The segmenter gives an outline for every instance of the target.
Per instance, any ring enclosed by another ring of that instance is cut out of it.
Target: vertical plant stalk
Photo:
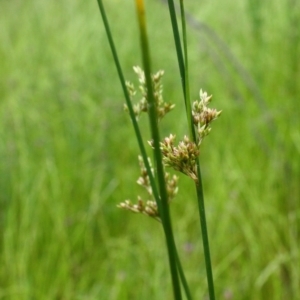
[[[214,284],[213,277],[211,261],[208,234],[206,218],[204,198],[200,165],[200,162],[198,158],[197,163],[197,169],[198,181],[195,185],[197,194],[199,215],[202,235],[202,240],[205,260],[207,281],[208,285],[208,289],[210,300],[215,300]],[[190,95],[189,88],[188,55],[187,40],[186,25],[184,5],[183,0],[180,0],[180,6],[182,25],[183,47],[184,50],[185,80],[184,92],[185,96],[186,110],[189,128],[191,138],[196,144],[196,137],[195,130],[192,117]]]
[[[183,93],[185,97],[185,92],[186,88],[185,87],[185,68],[184,59],[183,57],[181,45],[180,38],[176,16],[176,12],[174,2],[173,0],[168,0],[168,4],[173,33],[175,45],[179,67],[180,74],[182,85]],[[187,106],[186,100],[185,98],[185,103]]]
[[[177,250],[176,248],[176,254],[177,264],[178,270],[182,285],[184,289],[187,300],[192,300],[192,296],[186,279],[185,276],[180,260]]]
[[[183,46],[184,50],[184,64],[185,68],[184,69],[185,85],[183,86],[184,90],[184,96],[185,100],[186,112],[188,123],[189,130],[190,134],[190,138],[194,141],[196,141],[196,137],[195,130],[192,118],[191,105],[190,97],[189,78],[188,59],[187,40],[186,25],[184,7],[183,0],[180,0],[180,6],[182,25]]]
[[[135,0],[136,4],[141,43],[142,57],[147,89],[147,93],[149,113],[149,119],[153,142],[154,150],[154,154],[156,161],[157,174],[161,205],[161,217],[163,225],[166,241],[168,253],[170,269],[172,280],[174,298],[177,300],[182,300],[181,292],[176,263],[177,259],[175,243],[171,224],[171,220],[169,211],[168,198],[165,179],[164,170],[162,159],[162,154],[160,148],[160,140],[158,127],[156,107],[152,84],[150,62],[150,57],[147,34],[145,16],[145,12],[143,0]]]
[[[207,225],[205,209],[204,197],[203,190],[201,172],[199,159],[197,162],[197,166],[198,182],[196,185],[197,196],[200,221],[201,226],[202,238],[205,260],[206,272],[208,287],[208,289],[210,300],[215,300],[214,282],[213,277],[211,259],[210,254],[210,250]]]
[[[106,32],[113,57],[115,65],[116,66],[120,82],[121,83],[126,102],[129,112],[130,118],[132,122],[140,150],[143,160],[145,166],[147,171],[155,199],[159,199],[159,197],[154,178],[153,177],[150,164],[149,163],[146,150],[143,141],[142,137],[135,115],[130,98],[126,85],[124,77],[115,46],[112,36],[110,28],[106,15],[105,9],[102,0],[97,0],[99,8],[102,18]],[[157,203],[159,210],[160,206],[160,203]]]

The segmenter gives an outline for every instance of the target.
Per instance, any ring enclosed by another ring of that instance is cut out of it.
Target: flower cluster
[[[120,203],[117,207],[136,213],[141,213],[149,216],[159,221],[160,221],[159,213],[158,210],[157,205],[155,201],[147,200],[146,203],[138,196],[138,200],[137,204],[132,204],[130,200],[124,200],[126,201]]]
[[[162,95],[163,91],[163,86],[161,82],[162,78],[165,72],[161,70],[156,73],[157,74],[152,75],[152,82],[154,94],[154,97],[156,105],[158,118],[161,119],[169,112],[176,106],[170,103],[165,102]],[[133,107],[134,112],[137,118],[139,117],[142,112],[147,112],[148,110],[147,94],[147,90],[144,71],[138,66],[132,68],[137,75],[139,82],[139,89],[143,97]],[[134,84],[128,81],[127,80],[126,84],[131,100],[131,102],[137,93]],[[128,110],[128,108],[125,104],[125,110]]]
[[[200,146],[204,137],[208,135],[211,129],[210,124],[213,121],[221,114],[221,112],[207,107],[212,97],[207,95],[207,93],[200,90],[200,101],[194,101],[192,107],[192,114],[193,122],[196,128],[196,141],[191,141],[186,135],[184,138],[177,146],[174,144],[175,140],[175,135],[171,135],[163,140],[160,144],[160,149],[162,150],[164,166],[171,167],[175,170],[187,175],[197,183],[198,183],[197,166],[197,162],[200,151]],[[153,148],[153,142],[149,141],[150,144]]]
[[[198,140],[197,142],[199,146],[206,135],[208,135],[211,130],[210,123],[216,119],[217,119],[221,113],[222,112],[215,109],[208,108],[207,106],[210,102],[212,98],[212,96],[208,96],[207,93],[200,90],[200,101],[194,101],[192,107],[192,112],[193,122],[196,127],[197,130]]]
[[[197,163],[200,151],[200,146],[204,137],[208,135],[211,130],[210,123],[219,117],[221,111],[207,107],[213,97],[208,95],[200,89],[200,100],[194,101],[192,105],[192,120],[196,130],[195,140],[190,140],[189,136],[184,136],[182,141],[175,145],[175,135],[171,134],[160,143],[160,148],[162,153],[164,166],[171,167],[176,171],[178,171],[188,176],[198,185]],[[144,200],[139,196],[136,204],[133,204],[130,200],[126,200],[118,205],[118,207],[137,213],[142,213],[160,221],[160,217],[157,202],[161,199],[154,199],[151,182],[146,168],[143,161],[142,157],[139,157],[140,173],[137,183],[145,189],[150,197],[150,200]],[[159,70],[156,74],[152,75],[152,83],[158,119],[162,119],[167,113],[173,109],[175,105],[165,102],[162,95],[163,87],[161,82],[164,72]],[[139,83],[139,90],[142,96],[138,103],[133,106],[133,109],[137,119],[142,112],[148,112],[147,89],[144,70],[137,66],[133,68],[138,77]],[[174,175],[172,176],[166,172],[165,179],[169,203],[176,195],[178,191],[178,177]],[[136,96],[137,92],[133,84],[129,82],[125,82],[129,93],[131,100]],[[154,172],[149,159],[149,163],[151,170],[151,174],[154,178]],[[151,141],[149,143],[153,149],[153,142]]]
[[[138,178],[137,182],[140,186],[144,187],[149,195],[153,200],[144,200],[138,195],[138,200],[136,204],[133,204],[130,200],[126,200],[120,203],[117,207],[136,213],[141,213],[149,216],[159,221],[160,219],[159,213],[156,201],[153,198],[153,194],[149,177],[141,156],[139,156],[140,173],[140,177]],[[166,185],[168,196],[168,203],[177,195],[178,191],[178,177],[175,175],[171,176],[169,173],[165,173],[165,177]],[[152,169],[150,159],[148,159],[151,169],[152,175],[154,170]]]
[[[171,167],[175,170],[183,173],[192,178],[196,183],[198,180],[196,168],[196,164],[199,154],[199,149],[197,145],[186,136],[184,137],[183,141],[179,142],[178,146],[175,146],[174,143],[176,136],[171,134],[170,136],[165,138],[163,142],[160,143],[160,147],[163,155],[163,161],[166,167]]]

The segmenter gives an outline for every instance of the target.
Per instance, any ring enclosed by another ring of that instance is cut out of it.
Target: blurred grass
[[[66,1],[2,1],[0,13],[0,191],[0,222],[1,226],[0,253],[0,299],[171,299],[171,292],[163,238],[159,224],[145,218],[120,211],[114,205],[127,198],[134,199],[140,191],[135,183],[138,176],[137,146],[129,120],[122,108],[124,102],[104,32],[96,2]],[[202,3],[188,2],[186,6],[196,20],[200,20],[217,34],[255,83],[265,102],[263,107],[230,61],[224,57],[224,48],[217,48],[205,30],[189,27],[192,95],[196,100],[200,87],[214,95],[213,106],[223,110],[222,117],[214,124],[212,133],[204,143],[201,155],[209,232],[218,299],[297,299],[300,292],[299,237],[300,209],[300,182],[299,61],[299,3],[280,0],[265,3],[227,0],[221,4],[208,1]],[[161,2],[147,2],[154,69],[165,69],[165,98],[177,104],[175,111],[161,124],[164,134],[175,133],[179,137],[186,133],[180,82],[177,73],[176,60],[167,11]],[[181,193],[172,205],[173,222],[176,229],[178,245],[195,299],[203,299],[206,294],[205,272],[195,204],[190,182],[184,177],[180,181]],[[114,0],[106,3],[123,66],[128,78],[134,80],[132,66],[141,63],[133,4]],[[148,139],[147,120],[140,120]]]

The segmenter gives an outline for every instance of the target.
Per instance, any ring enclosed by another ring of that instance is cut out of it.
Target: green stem
[[[184,52],[184,60],[185,70],[184,74],[185,78],[185,87],[184,85],[185,91],[184,89],[185,101],[186,113],[188,122],[188,126],[190,134],[190,138],[195,141],[196,137],[195,130],[192,117],[191,106],[190,96],[189,79],[188,58],[187,38],[186,25],[184,6],[183,0],[180,0],[180,6],[182,25],[183,46]]]
[[[201,174],[200,164],[199,159],[197,163],[198,184],[196,184],[197,197],[198,201],[198,206],[202,235],[202,239],[205,259],[206,271],[210,300],[215,300],[214,286],[211,263],[209,243],[206,218],[204,199]],[[190,135],[194,142],[197,143],[197,137],[196,139],[195,129],[192,118],[191,105],[190,99],[189,84],[188,59],[187,41],[186,24],[183,0],[180,0],[180,6],[182,25],[184,51],[185,63],[185,97],[187,117],[190,131]]]
[[[205,208],[203,189],[202,182],[200,166],[199,160],[197,164],[198,184],[197,183],[196,186],[197,195],[200,221],[202,234],[202,239],[205,259],[206,271],[208,286],[208,288],[210,300],[215,300],[214,284],[213,277],[211,261],[210,254],[210,250],[209,243],[207,226]]]
[[[131,100],[127,89],[126,84],[115,46],[108,21],[105,10],[102,0],[97,0],[100,11],[106,32],[113,57],[115,65],[116,66],[120,82],[122,87],[126,102],[129,112],[130,118],[132,122],[135,133],[143,160],[145,166],[149,177],[154,197],[157,203],[159,212],[161,210],[160,205],[158,192],[148,159],[147,153],[145,148],[140,130],[135,116]]]
[[[173,33],[178,62],[179,68],[182,84],[182,88],[184,96],[185,96],[186,85],[185,78],[185,71],[184,60],[182,52],[181,44],[176,15],[175,5],[173,0],[168,0],[168,4]]]
[[[192,296],[186,279],[185,276],[180,260],[177,250],[176,248],[176,259],[179,275],[184,289],[187,300],[192,300]]]
[[[170,269],[172,279],[174,298],[177,300],[182,300],[176,261],[177,260],[176,249],[171,223],[170,213],[169,212],[168,197],[162,160],[162,156],[160,148],[160,140],[158,127],[156,107],[152,83],[150,63],[150,57],[147,34],[145,16],[145,12],[143,0],[136,0],[137,11],[140,33],[142,56],[147,89],[147,95],[149,114],[149,119],[151,130],[156,161],[156,165],[161,204],[161,216],[167,245]]]

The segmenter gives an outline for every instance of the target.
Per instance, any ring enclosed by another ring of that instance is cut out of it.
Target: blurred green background
[[[0,127],[0,299],[36,300],[45,299],[173,299],[164,240],[160,224],[148,218],[117,209],[115,205],[126,199],[134,200],[144,192],[135,183],[139,175],[137,159],[138,148],[129,118],[123,111],[123,97],[96,1],[40,1],[0,0]],[[191,96],[197,100],[200,87],[213,95],[212,106],[223,111],[222,115],[213,125],[213,130],[202,146],[201,159],[206,206],[217,299],[299,299],[300,289],[300,160],[300,105],[300,1],[287,0],[261,1],[256,0],[196,1],[189,0],[185,2],[188,13],[188,31],[190,58]],[[164,99],[176,103],[176,109],[161,123],[162,135],[175,134],[180,138],[187,133],[181,87],[167,6],[160,0],[146,1],[153,70],[164,69]],[[199,222],[192,182],[181,176],[179,185],[180,191],[171,208],[178,249],[195,299],[208,299]],[[126,78],[136,82],[132,66],[141,64],[134,1],[110,0],[105,4]],[[147,118],[140,121],[145,140],[149,139]]]

